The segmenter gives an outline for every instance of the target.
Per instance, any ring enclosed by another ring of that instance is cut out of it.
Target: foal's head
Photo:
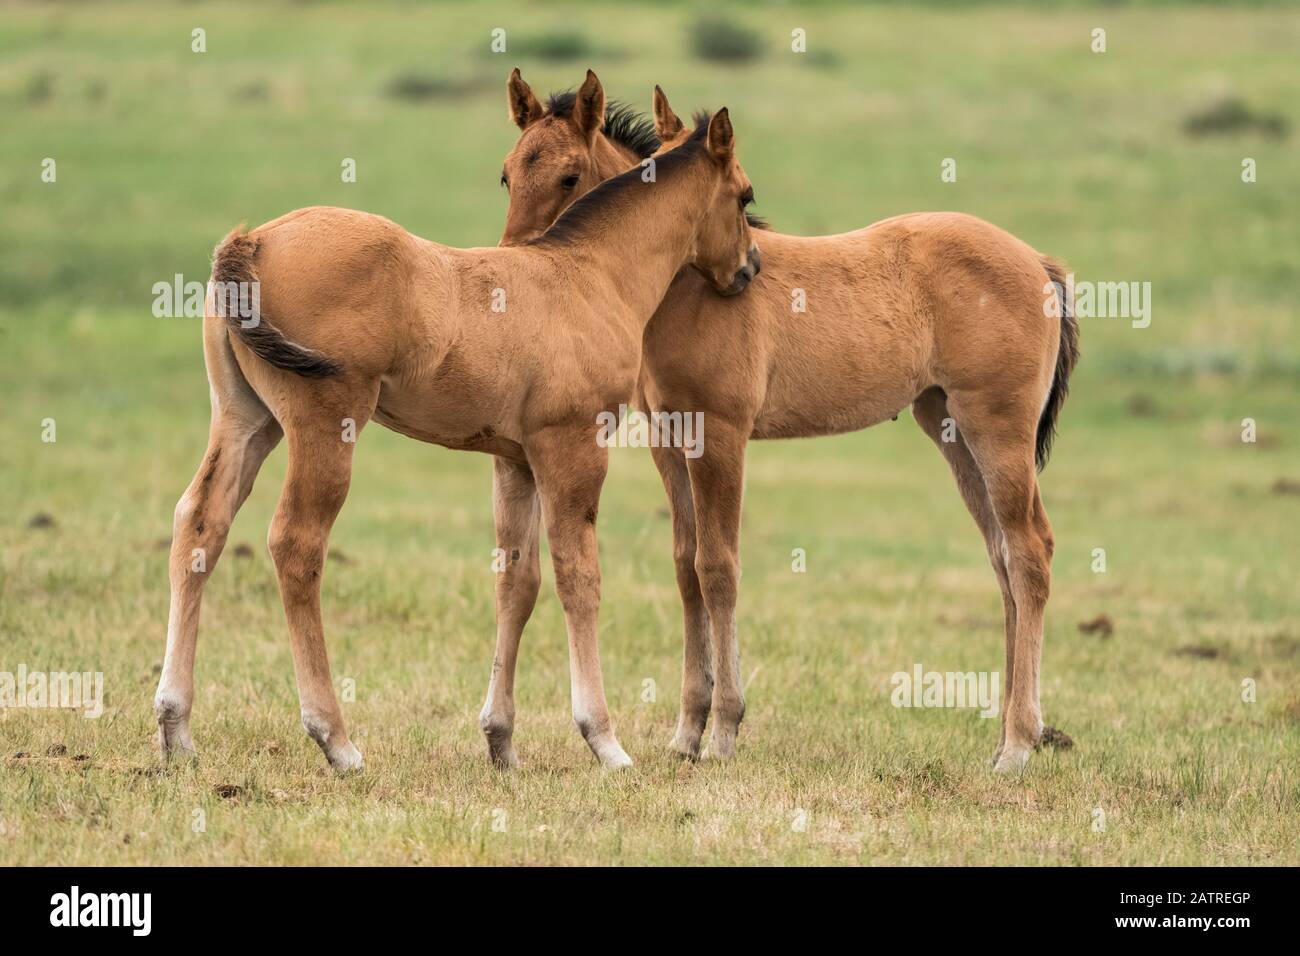
[[[662,147],[655,127],[625,105],[607,102],[599,80],[591,70],[577,93],[553,95],[543,107],[516,68],[507,83],[510,117],[523,132],[503,163],[502,184],[509,192],[509,206],[501,245],[515,245],[541,236],[572,203],[602,182],[635,167],[642,160],[691,144],[693,153],[707,152],[716,185],[696,236],[691,263],[722,294],[734,294],[744,289],[759,271],[759,255],[751,239],[744,208],[753,198],[752,188],[736,158],[731,123],[725,109],[715,116],[700,115],[694,129],[686,129],[672,112],[662,91],[655,87],[656,121],[671,127],[672,139]]]
[[[714,114],[696,113],[694,129],[688,129],[673,112],[661,88],[656,85],[654,92],[655,130],[662,144],[654,156],[663,156],[702,140],[718,174],[717,186],[712,195],[712,207],[702,221],[692,264],[722,295],[732,295],[743,291],[761,269],[759,250],[752,239],[750,218],[745,210],[754,200],[754,190],[736,156],[733,130],[726,107]]]
[[[658,145],[650,124],[625,105],[607,102],[599,79],[590,69],[577,93],[554,94],[544,107],[515,68],[507,83],[509,114],[522,133],[503,163],[501,183],[509,192],[509,206],[501,245],[514,245],[541,235],[572,202],[603,181],[634,166],[640,159],[651,154]]]

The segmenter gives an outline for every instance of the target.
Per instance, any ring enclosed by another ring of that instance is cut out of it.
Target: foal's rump
[[[949,391],[999,388],[1010,403],[1022,398],[1042,414],[1038,448],[1039,464],[1045,459],[1052,424],[1063,400],[1068,378],[1077,357],[1077,328],[1064,286],[1064,267],[1004,230],[975,217],[957,213],[922,213],[887,221],[906,228],[918,279],[926,288],[933,340],[932,369],[935,384]]]
[[[232,337],[264,363],[309,379],[331,378],[346,373],[375,376],[390,368],[399,347],[412,259],[412,236],[384,217],[329,206],[300,209],[247,232],[236,228],[214,250],[209,320],[224,321]]]

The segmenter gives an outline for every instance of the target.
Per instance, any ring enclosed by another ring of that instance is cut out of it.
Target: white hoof
[[[1008,745],[1004,747],[996,759],[994,767],[996,772],[1001,773],[1018,775],[1024,772],[1031,752],[1031,748],[1016,748]]]
[[[184,710],[177,704],[160,695],[155,701],[155,710],[158,727],[157,740],[163,756],[169,759],[197,756],[190,730],[188,710]]]
[[[340,773],[360,772],[363,768],[363,762],[362,755],[352,743],[348,742],[345,746],[340,747],[328,754],[329,763],[334,770]]]
[[[601,766],[607,771],[618,771],[633,767],[633,760],[616,744],[612,749],[600,757]]]

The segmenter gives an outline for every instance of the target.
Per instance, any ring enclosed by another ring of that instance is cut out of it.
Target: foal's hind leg
[[[1016,607],[1010,583],[1004,552],[1004,540],[990,501],[983,477],[960,431],[946,426],[945,421],[949,416],[945,394],[935,387],[923,393],[913,402],[913,413],[918,423],[939,448],[950,466],[964,502],[983,535],[989,559],[999,582],[1004,609],[1005,672],[1003,676],[1003,698],[1001,704],[1000,737],[993,763],[999,759],[1005,740],[1005,722],[1009,694],[1014,672],[1016,632]]]
[[[668,494],[671,512],[676,578],[683,607],[684,625],[683,664],[680,713],[676,731],[670,746],[678,754],[693,759],[698,757],[701,740],[709,715],[714,681],[711,657],[708,615],[695,565],[697,526],[689,472],[683,450],[654,445],[652,454]]]
[[[212,417],[208,446],[200,468],[176,506],[169,566],[171,592],[166,652],[154,704],[159,728],[157,741],[165,756],[194,751],[189,721],[193,700],[193,674],[202,592],[222,552],[232,520],[250,491],[260,466],[281,437],[280,428],[235,366],[224,328],[205,333],[208,369],[212,393]]]
[[[997,521],[1004,535],[1009,583],[1016,607],[1014,671],[1009,678],[1004,719],[1005,737],[995,766],[1001,771],[1017,771],[1023,768],[1043,732],[1039,699],[1039,668],[1043,635],[1043,614],[1050,590],[1050,564],[1054,546],[1053,536],[1039,494],[1035,469],[1034,442],[1039,402],[1028,396],[962,393],[950,395],[947,404],[979,465]]]
[[[540,587],[539,532],[540,505],[535,481],[530,466],[496,457],[494,461],[493,492],[497,547],[504,551],[505,563],[496,580],[497,640],[487,696],[479,720],[488,743],[490,757],[496,766],[506,769],[519,765],[512,740],[515,716],[514,681],[518,649],[523,630],[534,608]]]
[[[268,538],[290,631],[292,653],[299,692],[302,723],[336,770],[361,769],[362,757],[348,737],[331,678],[321,621],[320,586],[326,559],[329,532],[348,493],[355,436],[373,412],[378,386],[363,395],[357,390],[350,396],[315,393],[306,388],[294,389],[281,410],[289,451],[288,473]]]

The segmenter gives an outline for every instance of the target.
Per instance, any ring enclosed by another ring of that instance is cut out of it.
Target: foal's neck
[[[558,226],[563,249],[580,263],[579,274],[602,277],[614,291],[617,302],[609,302],[611,318],[616,311],[638,337],[664,297],[674,276],[689,260],[699,220],[711,206],[712,179],[706,154],[697,153],[684,161],[656,169],[655,178],[648,181],[643,167],[626,172],[629,179],[607,181],[590,194],[584,209],[577,203],[541,241],[552,241]]]

